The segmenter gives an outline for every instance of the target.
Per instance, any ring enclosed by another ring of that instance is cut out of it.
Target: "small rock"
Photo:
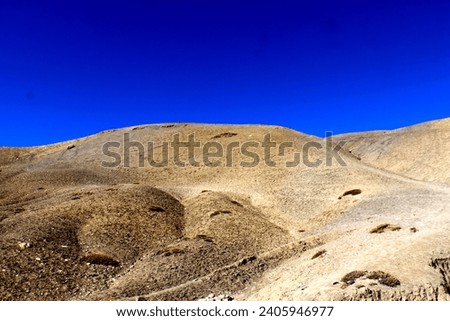
[[[70,144],[67,148],[67,150],[70,150],[76,147],[73,143],[71,146]]]
[[[211,294],[208,295],[207,298],[211,299],[215,297],[215,295],[211,293]]]
[[[18,245],[19,249],[24,250],[31,247],[31,244],[27,242],[20,242]]]

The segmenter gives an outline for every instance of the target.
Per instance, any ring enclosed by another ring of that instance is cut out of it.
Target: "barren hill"
[[[450,298],[450,151],[450,119],[395,130],[343,135],[326,140],[275,126],[239,126],[188,124],[171,124],[140,126],[108,131],[69,142],[30,148],[0,148],[0,300],[191,300],[205,297],[210,293],[231,295],[240,300],[446,300]]]

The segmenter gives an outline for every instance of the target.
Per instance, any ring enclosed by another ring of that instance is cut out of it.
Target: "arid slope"
[[[68,142],[31,148],[0,148],[0,300],[190,300],[202,298],[210,293],[229,294],[241,300],[367,299],[372,300],[447,300],[450,293],[450,216],[449,143],[450,123],[448,119],[393,131],[342,135],[335,137],[333,143],[281,127],[174,124],[141,126],[110,131]],[[185,147],[175,156],[172,143],[177,136],[181,142],[188,141],[190,134],[200,146],[191,153]],[[212,154],[220,143],[224,156],[206,159],[202,147],[213,142]],[[162,161],[166,146],[169,151],[166,165],[152,166],[148,160]],[[330,150],[341,142],[344,148],[327,163]],[[270,157],[262,144],[269,133],[271,142]],[[298,156],[301,162],[291,163]]]

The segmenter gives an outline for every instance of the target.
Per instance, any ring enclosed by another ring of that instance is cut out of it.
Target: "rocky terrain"
[[[256,126],[181,124],[148,125],[109,131],[67,142],[30,148],[0,148],[0,300],[197,300],[202,299],[235,300],[449,300],[450,291],[450,118],[396,130],[339,135],[327,140],[276,126]],[[217,157],[205,158],[205,148],[181,148],[174,154],[174,141],[188,142],[191,136],[201,146],[211,143],[208,150]],[[269,133],[273,145],[269,159],[264,143]],[[217,151],[217,145],[224,147],[222,158]],[[169,156],[164,164],[166,148]],[[302,160],[293,163],[297,155]]]

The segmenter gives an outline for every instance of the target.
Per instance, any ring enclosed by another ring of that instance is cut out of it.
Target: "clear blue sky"
[[[450,116],[450,1],[383,1],[323,1],[317,0],[301,1],[194,1],[36,1],[0,0],[0,146],[21,146],[45,144],[89,135],[106,129],[150,123],[176,122],[239,123],[257,123],[282,125],[304,132],[322,136],[327,129],[337,133],[378,129],[390,129],[429,120]]]

